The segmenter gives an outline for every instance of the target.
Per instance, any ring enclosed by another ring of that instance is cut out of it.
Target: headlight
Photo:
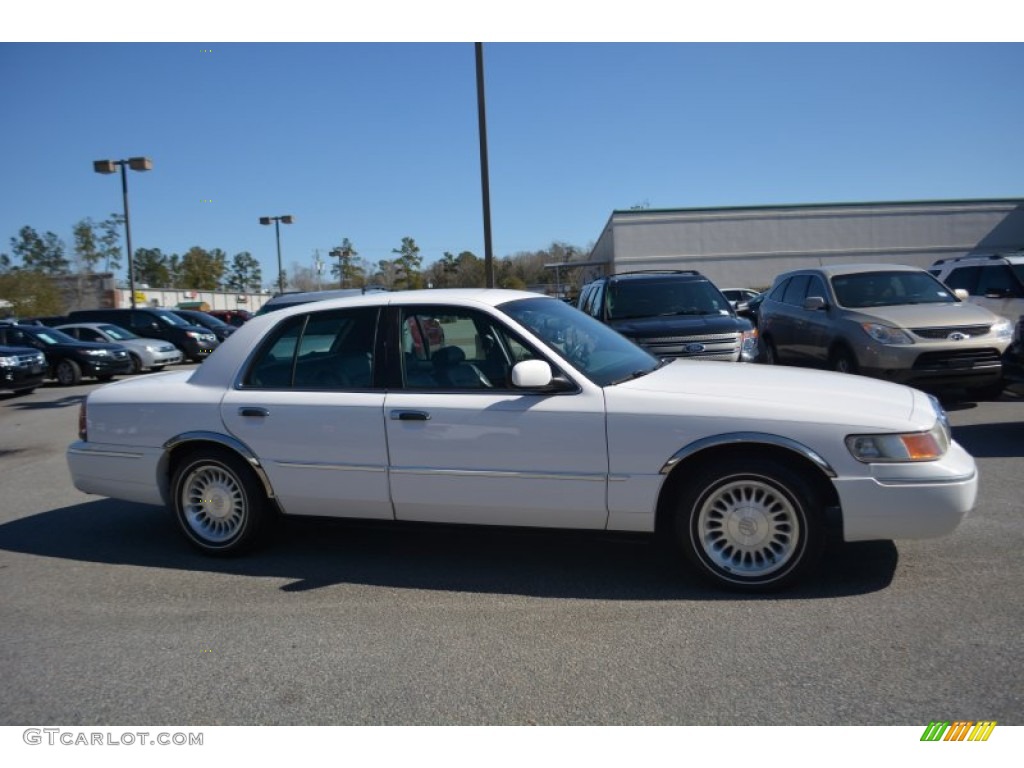
[[[1011,339],[1013,335],[1013,325],[1008,319],[1000,317],[998,321],[992,325],[990,331],[1000,339]]]
[[[106,350],[86,350],[83,352],[87,355],[97,357],[107,357],[110,353]]]
[[[913,344],[914,342],[910,335],[900,329],[881,324],[873,323],[861,323],[863,330],[873,339],[883,344],[893,345],[906,344]]]
[[[17,357],[0,357],[0,367],[15,367],[18,361]]]
[[[744,331],[741,336],[741,349],[740,360],[744,362],[751,362],[756,359],[758,352],[758,333],[756,328],[751,330]]]
[[[146,345],[145,349],[149,352],[154,353],[164,351],[164,348],[161,346],[150,345]]]
[[[203,338],[203,334],[197,332],[191,331],[187,331],[186,334],[189,337],[196,340],[199,340]]]
[[[938,419],[932,429],[926,432],[874,435],[851,435],[846,438],[846,444],[852,455],[859,461],[866,463],[889,462],[916,462],[937,460],[945,454],[949,446],[949,433]]]

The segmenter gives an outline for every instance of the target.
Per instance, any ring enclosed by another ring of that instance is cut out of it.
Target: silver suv
[[[759,319],[764,362],[827,367],[841,372],[856,373],[918,386],[967,388],[972,396],[980,398],[998,397],[1002,389],[1001,355],[1011,341],[1013,326],[1008,320],[965,301],[923,269],[907,266],[866,264],[800,270],[780,275],[760,306]]]
[[[1024,249],[1012,253],[992,254],[974,254],[935,262],[928,271],[952,289],[966,290],[970,301],[984,307],[997,314],[1014,319],[1024,314]]]

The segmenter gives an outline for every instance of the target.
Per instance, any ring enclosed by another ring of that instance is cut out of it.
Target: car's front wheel
[[[143,368],[143,364],[141,359],[138,355],[134,353],[130,353],[131,367],[130,373],[134,374],[138,374],[142,372]]]
[[[788,586],[806,574],[816,563],[824,546],[822,515],[824,505],[820,494],[804,475],[773,459],[737,458],[703,467],[687,482],[676,511],[674,534],[683,554],[702,576],[723,587],[753,591],[771,591]]]
[[[851,351],[844,347],[837,347],[832,353],[829,361],[831,369],[837,372],[851,374],[856,374],[858,371],[858,365],[856,359]]]
[[[55,370],[55,376],[59,384],[63,386],[70,386],[78,384],[81,380],[82,374],[79,366],[74,360],[66,359],[59,362]]]
[[[187,455],[178,465],[173,475],[172,486],[174,512],[178,524],[188,540],[205,553],[215,555],[230,555],[242,552],[255,542],[265,522],[268,501],[253,471],[240,457],[226,450],[203,449]]]

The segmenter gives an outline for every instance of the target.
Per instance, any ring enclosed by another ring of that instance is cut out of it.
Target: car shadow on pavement
[[[76,406],[84,400],[85,395],[69,395],[57,400],[51,401],[41,401],[35,402],[23,401],[11,403],[9,407],[15,410],[42,410],[64,408]]]
[[[270,541],[246,557],[210,558],[192,550],[177,530],[169,512],[159,507],[102,499],[33,515],[0,525],[0,550],[80,561],[200,572],[290,579],[281,591],[300,592],[342,584],[575,599],[626,600],[776,600],[831,598],[883,590],[890,584],[898,562],[897,548],[889,541],[835,546],[826,551],[820,571],[805,585],[764,596],[727,592],[705,585],[648,537],[608,534],[430,526],[374,525],[325,520],[284,520],[275,527]]]

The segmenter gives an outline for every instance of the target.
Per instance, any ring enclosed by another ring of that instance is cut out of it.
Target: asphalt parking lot
[[[1024,547],[1024,399],[1007,394],[999,402],[949,404],[955,437],[978,459],[982,477],[978,508],[952,536],[937,540],[849,545],[831,549],[815,583],[776,596],[754,597],[713,592],[665,560],[646,539],[552,533],[363,527],[344,523],[291,522],[270,547],[242,559],[212,560],[191,551],[163,509],[83,495],[72,487],[62,451],[76,436],[78,403],[95,383],[66,388],[48,385],[25,397],[0,397],[0,725],[252,724],[924,725],[935,719],[997,720],[1001,724],[1024,725],[1024,572],[1020,560]]]

